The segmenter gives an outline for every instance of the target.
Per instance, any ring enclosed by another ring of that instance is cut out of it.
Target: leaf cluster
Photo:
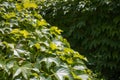
[[[28,0],[19,1],[9,0],[3,0],[5,1],[0,0],[0,51],[0,80],[92,80],[91,71],[85,66],[84,61],[87,61],[85,57],[81,55],[77,52],[71,49],[69,44],[66,39],[64,39],[61,35],[62,30],[61,30],[54,26],[50,26],[42,17],[39,13],[38,6],[36,2]],[[30,5],[27,4],[29,3]]]

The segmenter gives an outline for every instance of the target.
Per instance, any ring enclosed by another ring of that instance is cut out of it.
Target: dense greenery
[[[120,0],[50,0],[48,1],[46,0],[46,3],[43,4],[46,6],[41,5],[43,9],[41,12],[44,17],[50,24],[58,26],[63,30],[64,30],[63,36],[67,38],[71,44],[73,48],[79,51],[80,51],[80,53],[84,55],[88,58],[90,62],[88,65],[89,67],[95,71],[100,72],[109,80],[119,80],[120,78],[120,54]]]
[[[91,71],[85,66],[84,61],[87,61],[86,58],[81,55],[77,52],[71,49],[69,44],[66,39],[65,39],[59,34],[63,31],[54,26],[50,26],[41,16],[41,15],[37,13],[39,12],[37,4],[33,1],[25,0],[21,1],[21,0],[16,1],[12,0],[0,0],[0,80],[89,80],[93,80],[91,75]]]

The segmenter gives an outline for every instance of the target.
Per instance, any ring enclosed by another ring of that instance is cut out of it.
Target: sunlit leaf
[[[19,52],[18,54],[17,50],[14,50],[14,55],[18,57],[20,57]]]
[[[46,64],[47,69],[49,69],[51,66],[53,62],[55,64],[55,66],[59,66],[60,63],[58,62],[60,61],[55,58],[50,57],[48,58],[44,58],[40,61],[43,62],[47,63]]]
[[[60,70],[59,68],[55,74],[55,76],[56,76],[58,80],[64,80],[66,76],[67,77],[68,77],[69,80],[72,80],[72,77],[70,77],[70,73],[68,69],[64,68],[60,68]]]
[[[50,46],[51,49],[53,50],[57,49],[57,47],[55,43],[51,43]]]
[[[15,73],[13,76],[13,78],[14,78],[19,75],[22,71],[20,67]]]
[[[44,20],[42,18],[41,22],[40,20],[37,21],[37,25],[40,26],[47,26],[49,24]]]
[[[25,30],[21,30],[20,32],[26,39],[27,37],[29,34],[30,33]]]
[[[40,44],[38,43],[36,43],[35,46],[37,49],[40,49]]]

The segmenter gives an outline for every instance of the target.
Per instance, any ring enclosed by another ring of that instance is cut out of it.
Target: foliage
[[[39,10],[38,9],[38,5],[33,1],[25,0],[21,1],[21,0],[16,1],[12,0],[0,0],[0,51],[0,80],[92,80],[91,71],[85,66],[84,61],[87,61],[86,58],[81,55],[77,52],[71,49],[69,44],[66,39],[64,39],[61,35],[62,30],[61,30],[54,26],[50,26],[41,16],[42,15],[38,14]]]
[[[120,77],[120,63],[119,65],[120,59],[120,35],[120,11],[120,1],[118,0],[60,0],[62,1],[57,0],[50,2],[46,0],[46,6],[49,2],[49,6],[43,7],[43,9],[41,12],[41,13],[44,17],[50,24],[58,26],[64,31],[63,36],[66,37],[71,44],[74,49],[79,51],[88,58],[90,62],[88,65],[89,67],[95,71],[100,71],[97,73],[101,72],[108,80],[118,80]]]

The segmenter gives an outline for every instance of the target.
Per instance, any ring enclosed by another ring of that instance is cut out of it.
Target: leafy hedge
[[[25,0],[21,1],[21,0],[16,1],[12,0],[0,0],[0,80],[92,80],[91,71],[85,67],[84,61],[86,61],[86,58],[81,55],[77,52],[71,49],[69,44],[66,39],[65,39],[59,34],[63,31],[54,26],[51,26],[42,18],[40,14],[38,14],[39,10],[38,11],[38,6],[34,1]]]
[[[49,7],[43,7],[42,14],[42,15],[46,15],[43,17],[51,24],[53,24],[57,26],[59,25],[59,29],[60,28],[65,31],[63,34],[63,36],[67,38],[71,45],[75,50],[80,51],[80,53],[84,55],[88,58],[90,62],[88,65],[89,67],[95,71],[100,72],[101,72],[103,76],[104,76],[109,80],[116,80],[120,79],[120,63],[119,65],[120,59],[120,15],[120,1],[118,0],[57,0],[53,2],[52,0],[50,2],[46,0],[46,6],[49,2]]]

